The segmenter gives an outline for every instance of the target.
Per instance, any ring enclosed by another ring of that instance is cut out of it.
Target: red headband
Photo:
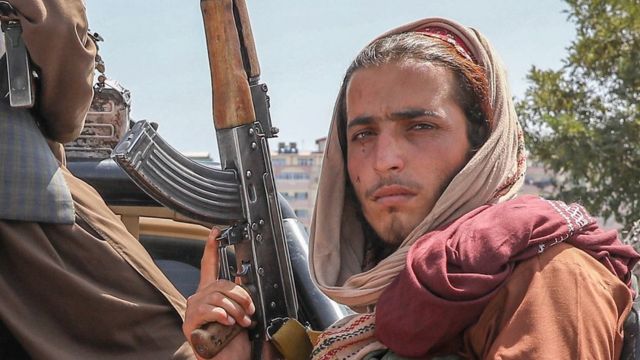
[[[467,45],[463,42],[461,38],[450,31],[444,28],[436,26],[428,26],[414,31],[423,34],[430,37],[439,39],[448,43],[453,46],[460,55],[469,60],[477,64],[476,59],[470,54],[472,54]]]

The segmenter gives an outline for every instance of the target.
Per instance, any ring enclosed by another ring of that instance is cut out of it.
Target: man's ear
[[[467,134],[470,145],[470,153],[473,154],[479,150],[486,141],[488,137],[489,133],[489,128],[488,121],[482,116],[475,116],[471,117],[467,116]],[[482,119],[479,121],[473,121],[476,119]]]
[[[486,125],[485,127],[484,124],[479,124],[475,126],[478,126],[477,133],[478,138],[477,143],[475,143],[472,147],[472,151],[476,152],[481,148],[486,141],[488,134],[489,131]]]

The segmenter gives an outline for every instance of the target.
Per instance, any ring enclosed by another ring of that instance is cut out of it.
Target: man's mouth
[[[393,205],[399,205],[409,200],[417,194],[410,189],[406,187],[399,185],[385,185],[387,186],[382,186],[377,189],[371,194],[371,198],[373,201],[382,205],[392,206]]]

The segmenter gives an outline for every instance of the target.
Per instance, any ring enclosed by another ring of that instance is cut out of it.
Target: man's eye
[[[373,131],[367,130],[362,130],[364,131],[360,131],[353,134],[351,138],[352,141],[362,140],[372,135],[373,135]]]
[[[434,125],[427,123],[416,123],[418,124],[413,124],[410,128],[410,130],[427,130],[434,129],[435,127]]]

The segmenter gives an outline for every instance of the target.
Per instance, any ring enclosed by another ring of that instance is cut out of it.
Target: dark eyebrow
[[[410,108],[408,109],[401,110],[392,113],[390,120],[393,121],[404,120],[408,120],[424,116],[428,117],[443,118],[443,116],[435,111],[417,108]],[[374,117],[369,115],[362,115],[354,118],[348,122],[347,129],[355,126],[364,125],[368,125],[374,122]]]
[[[391,120],[407,120],[419,117],[424,117],[422,116],[430,117],[443,118],[443,116],[435,111],[417,108],[413,109],[413,108],[403,110],[391,113]]]
[[[348,122],[347,126],[347,130],[355,126],[363,125],[367,125],[372,124],[374,120],[373,116],[365,115],[364,116],[360,116],[356,117]]]

